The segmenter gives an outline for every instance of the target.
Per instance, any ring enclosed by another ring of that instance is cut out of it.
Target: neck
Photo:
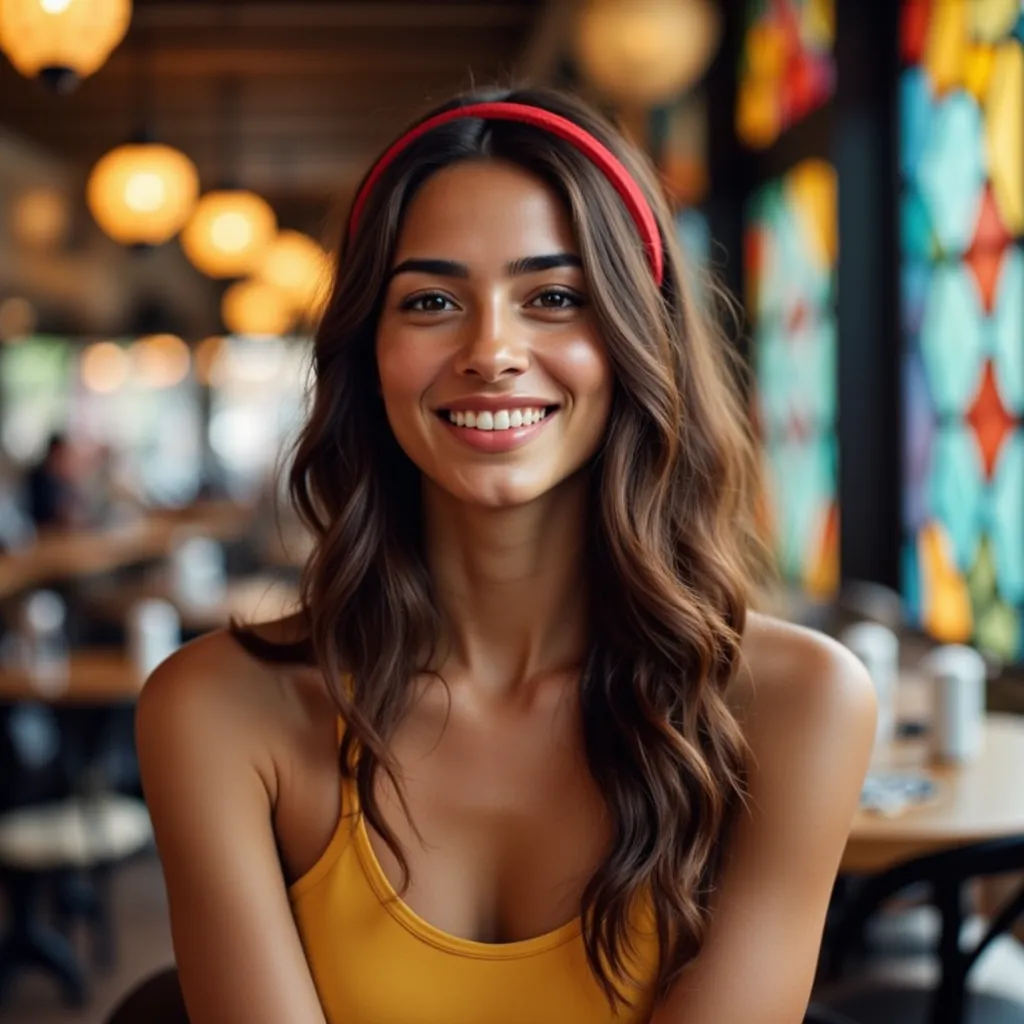
[[[441,659],[448,670],[465,671],[477,685],[496,691],[513,690],[547,673],[579,665],[586,643],[586,614],[584,564],[587,482],[584,474],[578,474],[533,503],[508,509],[489,509],[466,505],[427,482],[424,490],[426,557],[440,599],[444,630]]]

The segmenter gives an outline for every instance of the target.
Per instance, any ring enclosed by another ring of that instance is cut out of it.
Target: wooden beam
[[[266,27],[290,29],[367,28],[390,30],[413,28],[508,28],[526,25],[538,4],[525,0],[464,0],[460,2],[415,2],[391,3],[372,0],[339,3],[277,2],[251,2],[236,6],[226,5],[222,2],[193,2],[168,0],[164,2],[137,4],[134,14],[134,26],[142,29],[244,27]]]

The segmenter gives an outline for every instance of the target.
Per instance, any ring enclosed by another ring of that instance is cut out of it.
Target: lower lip
[[[544,419],[527,426],[502,430],[487,431],[474,428],[460,427],[445,418],[440,418],[442,423],[458,440],[479,451],[490,453],[504,453],[517,449],[530,442],[550,421],[558,410],[548,412]]]

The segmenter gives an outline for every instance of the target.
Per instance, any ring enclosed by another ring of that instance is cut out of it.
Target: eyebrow
[[[388,276],[388,281],[402,273],[421,273],[438,276],[466,279],[470,276],[469,266],[452,260],[436,259],[409,258],[393,267]],[[582,269],[582,262],[579,256],[571,253],[556,253],[554,254],[525,257],[506,263],[505,271],[508,276],[518,276],[566,267]]]

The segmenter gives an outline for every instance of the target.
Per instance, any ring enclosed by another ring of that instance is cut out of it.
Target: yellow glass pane
[[[1000,41],[1012,31],[1020,11],[1020,0],[972,0],[970,7],[970,31],[975,38],[992,43]]]
[[[737,102],[736,129],[741,140],[752,148],[765,148],[775,141],[781,129],[781,114],[778,92],[774,87],[774,83],[765,80],[747,79],[741,83]]]
[[[922,603],[921,614],[922,624],[927,632],[940,641],[949,643],[969,641],[973,633],[973,617],[969,592],[966,582],[958,572],[953,559],[951,542],[941,524],[933,522],[926,525],[918,534],[918,553],[922,576]]]
[[[753,78],[780,79],[784,73],[787,49],[786,37],[781,28],[773,22],[761,21],[751,26],[747,34],[746,43],[746,53],[749,75]]]
[[[963,84],[968,33],[967,6],[965,0],[943,0],[933,6],[931,20],[925,45],[924,64],[937,93],[944,93]]]
[[[985,106],[987,143],[989,152],[989,165],[996,204],[1004,223],[1013,235],[1024,234],[1024,49],[1015,38],[997,48]]]
[[[840,562],[838,524],[838,510],[834,502],[825,511],[821,523],[817,524],[815,531],[816,540],[813,545],[810,559],[804,570],[804,587],[812,597],[825,600],[834,596],[838,590],[840,581]]]
[[[994,66],[995,56],[995,48],[988,44],[970,44],[966,50],[964,74],[964,87],[981,103],[986,95]]]
[[[822,160],[808,159],[796,166],[787,177],[787,186],[803,232],[808,241],[808,248],[814,254],[819,265],[824,268],[832,267],[836,261],[838,240],[837,182],[835,170],[830,164]]]

